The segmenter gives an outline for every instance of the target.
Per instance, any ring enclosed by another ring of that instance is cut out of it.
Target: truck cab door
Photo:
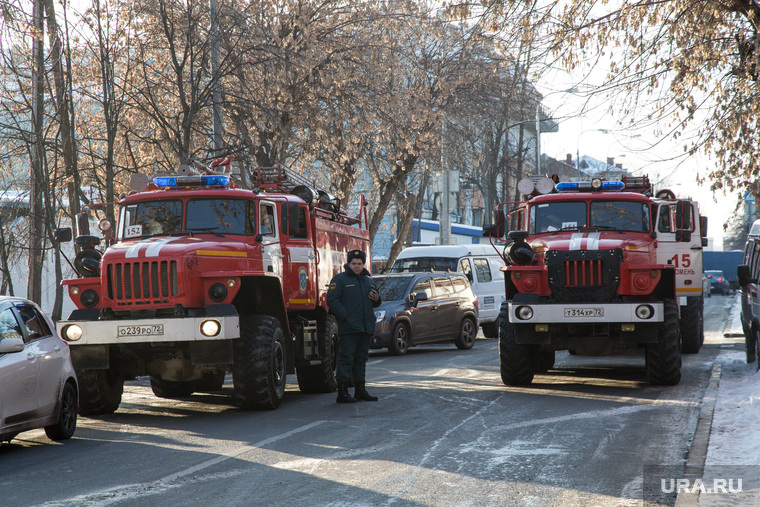
[[[277,225],[277,220],[276,207],[274,203],[267,201],[260,201],[259,206],[258,224],[257,237],[260,241],[260,245],[262,256],[262,264],[264,273],[273,273],[282,278],[283,271],[282,266],[282,255],[280,241],[280,235]]]
[[[317,304],[316,275],[316,256],[312,242],[313,232],[309,230],[310,223],[306,206],[290,202],[281,205],[281,213],[282,217],[280,231],[282,239],[281,243],[283,258],[285,296],[289,303],[289,309],[313,309]]]
[[[675,200],[657,202],[655,229],[657,241],[656,259],[659,264],[670,264],[675,266],[676,286],[676,296],[681,297],[693,296],[697,297],[702,295],[702,236],[699,229],[702,222],[698,219],[696,206],[689,201]]]

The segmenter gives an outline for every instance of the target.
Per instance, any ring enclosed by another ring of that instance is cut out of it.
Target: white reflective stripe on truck
[[[541,304],[519,303],[510,302],[508,306],[509,310],[509,321],[516,324],[537,323],[569,324],[578,323],[631,323],[664,322],[663,302],[619,303],[563,303]],[[654,312],[649,319],[642,319],[636,316],[636,308],[642,305],[649,305]],[[534,313],[530,319],[518,319],[515,313],[518,308],[523,306],[531,308]]]
[[[84,345],[153,342],[167,342],[213,340],[233,339],[240,337],[239,318],[236,314],[231,316],[195,317],[168,319],[100,320],[96,321],[61,321],[56,324],[57,331],[65,340],[64,328],[73,324],[79,325],[83,332],[82,337],[76,341],[66,341],[72,346]],[[210,337],[201,334],[200,329],[201,323],[211,319],[216,320],[221,326],[219,333],[215,336]]]

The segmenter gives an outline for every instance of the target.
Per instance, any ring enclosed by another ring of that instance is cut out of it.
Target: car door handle
[[[36,357],[34,353],[30,352],[28,352],[26,356],[27,360],[32,361],[34,361],[35,357]]]

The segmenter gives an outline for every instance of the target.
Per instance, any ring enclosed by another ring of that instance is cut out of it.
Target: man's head
[[[355,274],[359,275],[363,271],[366,260],[366,252],[359,250],[350,250],[347,256],[347,261],[350,268]]]

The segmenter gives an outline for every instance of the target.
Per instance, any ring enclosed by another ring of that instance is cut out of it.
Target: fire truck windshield
[[[186,221],[184,230],[182,226],[183,204],[181,200],[147,201],[130,204],[122,208],[120,221],[123,225],[120,238],[127,239],[182,233],[239,234],[254,234],[254,227],[252,221],[254,206],[246,200],[238,199],[194,199],[187,202]]]
[[[633,201],[593,201],[588,204],[584,201],[558,202],[544,203],[531,207],[529,232],[532,234],[571,230],[588,227],[604,230],[612,230],[632,232],[649,232],[650,224],[649,209],[645,203]]]
[[[241,235],[254,233],[252,221],[254,206],[244,199],[196,199],[188,201],[187,207],[187,221],[185,229],[192,232],[209,232],[221,234],[237,234]]]
[[[149,201],[130,204],[122,207],[120,224],[122,224],[121,239],[127,239],[166,234],[181,230],[182,222],[182,200],[170,200],[166,201]]]

